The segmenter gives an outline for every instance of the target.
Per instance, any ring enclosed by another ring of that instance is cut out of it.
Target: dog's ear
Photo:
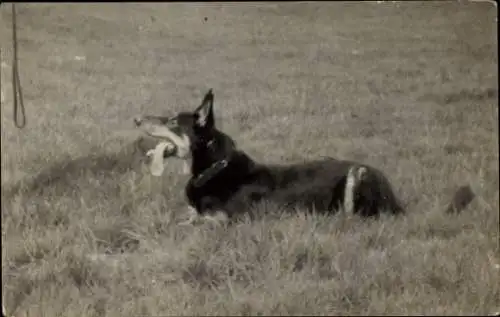
[[[196,125],[201,127],[212,128],[214,125],[214,117],[213,110],[214,96],[211,88],[205,95],[201,105],[195,110],[196,121]]]

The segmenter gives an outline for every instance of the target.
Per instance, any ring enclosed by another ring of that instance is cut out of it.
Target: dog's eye
[[[176,126],[178,125],[178,121],[177,118],[172,118],[168,120],[166,124],[171,127]]]

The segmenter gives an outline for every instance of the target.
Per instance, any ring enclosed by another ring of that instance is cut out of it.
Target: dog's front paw
[[[189,218],[185,221],[179,223],[178,225],[182,226],[191,225],[199,218],[199,215],[195,208],[191,206],[188,206],[187,211],[188,216],[189,214]]]
[[[178,226],[188,226],[192,225],[195,221],[197,219],[188,219],[188,220],[180,222],[179,224],[178,222]]]
[[[204,215],[203,218],[204,220],[212,223],[216,225],[220,225],[224,223],[228,222],[229,219],[227,214],[225,212],[221,211],[217,211],[210,215]]]

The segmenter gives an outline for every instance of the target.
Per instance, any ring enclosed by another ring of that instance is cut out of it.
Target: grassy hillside
[[[21,73],[29,125],[20,131],[12,123],[10,5],[1,5],[0,31],[2,66],[1,88],[5,98],[1,106],[2,266],[3,299],[7,310],[16,316],[116,316],[312,314],[328,315],[383,314],[489,314],[500,310],[499,190],[497,37],[494,7],[487,3],[455,2],[259,4],[17,4]],[[347,216],[326,217],[297,215],[271,216],[226,227],[215,227],[208,223],[192,227],[175,226],[187,206],[182,192],[187,177],[180,175],[181,163],[173,160],[162,179],[150,176],[142,161],[132,120],[136,114],[166,114],[195,107],[209,87],[215,89],[217,124],[256,160],[272,163],[298,162],[326,155],[368,163],[385,171],[408,206],[409,214],[398,219],[387,217],[370,221]],[[443,212],[457,186],[470,183],[478,198],[460,215],[448,215]]]

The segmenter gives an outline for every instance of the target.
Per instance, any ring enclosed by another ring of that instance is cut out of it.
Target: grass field
[[[10,66],[11,6],[1,5],[2,89],[5,99],[1,106],[2,266],[3,301],[9,313],[18,316],[48,316],[284,315],[435,314],[481,315],[500,311],[498,97],[496,9],[489,3],[444,2],[372,3],[202,4],[17,4],[20,68],[29,125],[22,131],[13,127]],[[188,227],[175,226],[187,206],[182,191],[187,178],[180,174],[181,162],[173,160],[162,179],[150,176],[137,146],[144,148],[147,142],[138,143],[139,132],[133,129],[132,117],[141,114],[167,114],[196,107],[209,87],[215,90],[217,124],[237,141],[239,147],[261,162],[286,163],[328,156],[365,162],[385,171],[408,208],[406,217],[367,220],[341,215],[333,217],[294,215],[271,217],[216,228],[209,223]],[[478,198],[463,212],[455,216],[443,213],[456,187],[470,183]]]

